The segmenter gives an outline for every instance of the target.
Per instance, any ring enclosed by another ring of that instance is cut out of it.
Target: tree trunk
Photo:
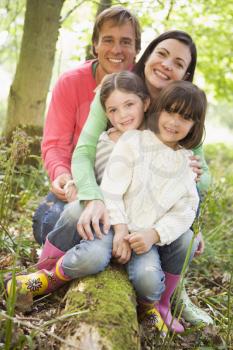
[[[42,130],[43,124],[43,119],[45,108],[46,98],[51,78],[55,54],[55,48],[58,37],[58,32],[60,24],[59,19],[64,0],[27,0],[23,35],[20,54],[13,83],[11,86],[8,98],[8,109],[5,130],[5,134],[9,134],[14,129],[18,126],[23,125],[29,128]]]
[[[135,294],[126,274],[122,268],[114,266],[97,275],[84,278],[80,281],[76,281],[72,283],[66,295],[66,301],[65,314],[80,311],[80,314],[74,316],[70,319],[69,326],[65,330],[63,336],[68,345],[61,345],[61,350],[71,349],[68,344],[73,344],[77,349],[82,350],[92,349],[93,350],[117,350],[121,349],[128,350],[136,350],[140,349],[140,342],[138,325],[136,313],[136,307]]]

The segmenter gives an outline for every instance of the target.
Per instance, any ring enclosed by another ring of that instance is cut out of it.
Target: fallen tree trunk
[[[67,344],[73,344],[76,349],[83,350],[136,350],[140,349],[139,331],[136,313],[136,303],[134,291],[123,268],[114,266],[107,269],[107,270],[97,275],[84,278],[79,281],[73,281],[65,297],[66,301],[65,314],[71,313],[77,311],[87,311],[73,317],[66,327],[64,334],[64,338]],[[63,344],[61,350],[71,349],[69,345]]]

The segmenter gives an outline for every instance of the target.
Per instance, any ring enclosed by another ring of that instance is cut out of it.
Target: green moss
[[[74,282],[67,294],[67,301],[66,312],[72,312],[77,309],[90,311],[80,315],[78,320],[94,326],[98,328],[100,335],[108,339],[112,344],[112,350],[128,349],[131,350],[139,348],[139,342],[138,327],[135,304],[135,297],[133,289],[123,268],[113,267],[109,268],[105,271],[97,275],[84,278],[78,282]]]

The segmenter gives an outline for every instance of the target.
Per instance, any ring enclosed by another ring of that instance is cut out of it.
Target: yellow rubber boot
[[[146,326],[150,328],[154,328],[159,331],[162,337],[164,337],[168,334],[168,329],[165,323],[156,307],[156,304],[152,303],[148,303],[143,301],[138,301],[138,315],[139,321],[144,323]]]
[[[42,295],[46,294],[47,289],[49,284],[48,279],[49,272],[45,270],[42,270],[37,272],[26,275],[22,275],[16,276],[16,285],[17,293],[24,294],[31,292],[33,296]],[[12,283],[12,279],[6,283],[6,290],[8,295],[10,295],[11,287]]]
[[[15,277],[16,281],[16,286],[17,296],[21,295],[25,295],[29,293],[33,296],[44,295],[54,291],[72,278],[64,275],[62,267],[62,263],[63,257],[61,257],[57,262],[53,269],[50,271],[43,269],[39,271],[25,275],[20,275]],[[7,294],[10,295],[11,288],[12,284],[12,278],[5,283],[6,287]]]

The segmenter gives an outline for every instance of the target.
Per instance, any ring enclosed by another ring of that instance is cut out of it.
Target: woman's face
[[[168,85],[169,82],[175,80],[183,80],[185,77],[185,75],[191,61],[191,55],[189,47],[183,43],[175,39],[166,39],[158,44],[154,49],[145,64],[145,80],[150,93],[152,96],[156,96],[159,90]]]

